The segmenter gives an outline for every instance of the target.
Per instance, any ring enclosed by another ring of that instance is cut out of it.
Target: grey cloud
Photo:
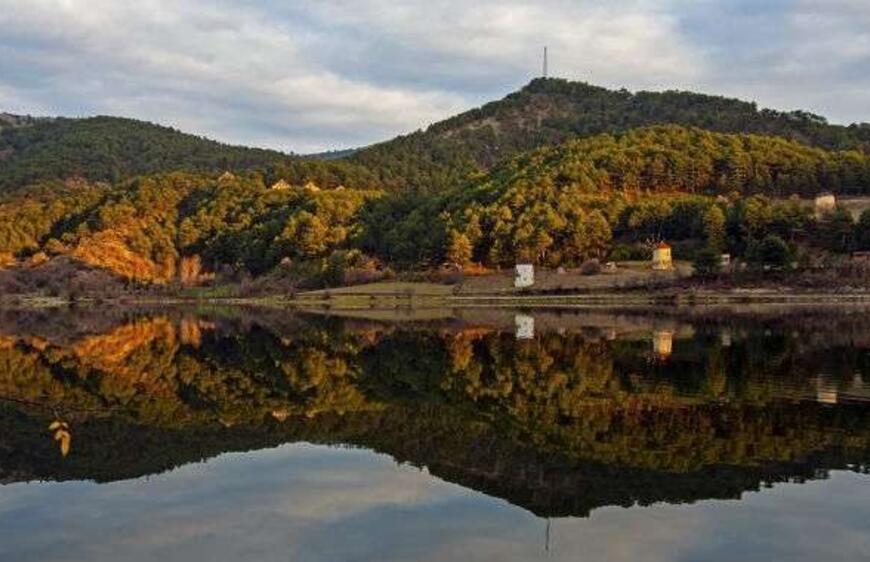
[[[868,7],[860,0],[835,0],[822,5],[800,0],[747,1],[621,0],[610,2],[551,0],[534,3],[512,1],[416,0],[399,3],[385,0],[273,2],[196,1],[181,3],[159,0],[123,3],[100,0],[0,0],[0,108],[13,112],[71,114],[120,114],[167,124],[227,141],[301,151],[361,145],[413,130],[512,91],[538,73],[541,47],[549,44],[554,74],[613,87],[656,89],[690,89],[737,95],[779,108],[805,107],[843,121],[866,120],[870,85],[868,67]]]

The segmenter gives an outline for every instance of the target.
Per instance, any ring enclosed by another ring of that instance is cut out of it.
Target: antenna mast
[[[547,46],[544,46],[543,55],[543,78],[547,78],[548,72],[548,50]]]

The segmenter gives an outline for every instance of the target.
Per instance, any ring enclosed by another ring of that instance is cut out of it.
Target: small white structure
[[[522,314],[516,314],[515,316],[516,338],[518,340],[534,339],[535,322],[534,317]]]
[[[828,213],[833,212],[836,208],[836,199],[834,195],[829,193],[824,193],[815,197],[814,204],[814,210],[816,217],[820,217]]]
[[[664,242],[660,242],[653,250],[652,261],[652,270],[664,271],[673,269],[671,246]]]
[[[516,264],[515,269],[515,275],[514,284],[515,288],[524,288],[534,286],[534,266],[531,264]]]

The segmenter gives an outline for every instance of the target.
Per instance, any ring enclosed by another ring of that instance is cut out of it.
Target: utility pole
[[[548,50],[547,46],[544,46],[543,55],[543,78],[547,78],[548,72]]]

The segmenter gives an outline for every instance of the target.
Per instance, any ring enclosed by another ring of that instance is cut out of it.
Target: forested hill
[[[432,125],[426,129],[366,148],[351,156],[350,160],[364,165],[378,174],[383,187],[396,189],[407,186],[429,192],[437,191],[460,182],[471,172],[488,169],[497,163],[524,151],[574,138],[602,133],[616,133],[638,127],[659,124],[677,124],[720,132],[765,134],[779,136],[828,149],[856,149],[870,152],[870,124],[843,126],[830,124],[822,117],[801,111],[783,112],[758,108],[756,104],[729,98],[677,91],[632,93],[626,90],[614,91],[580,82],[539,78],[503,99]]]
[[[817,242],[823,238],[795,200],[782,205],[775,202],[791,195],[810,197],[826,189],[841,193],[870,193],[870,155],[857,150],[830,151],[778,137],[763,135],[718,133],[670,124],[633,129],[617,135],[601,134],[523,153],[469,182],[433,195],[388,198],[374,208],[369,222],[380,226],[367,231],[366,250],[400,264],[438,263],[445,259],[461,263],[470,260],[488,265],[509,266],[520,259],[553,266],[574,265],[607,255],[612,239],[666,238],[671,241],[703,238],[705,217],[711,211],[732,223],[736,235],[726,248],[734,255],[740,255],[748,243],[747,233],[774,232],[790,237],[796,231],[813,232]],[[747,222],[744,204],[754,207]]]
[[[86,180],[115,182],[140,175],[178,171],[207,172],[262,170],[270,184],[282,179],[296,186],[311,182],[325,188],[341,186],[354,188],[435,193],[466,183],[471,173],[489,170],[523,152],[577,138],[663,124],[695,127],[715,132],[748,133],[778,136],[820,148],[870,152],[870,125],[832,126],[823,117],[800,111],[788,113],[762,109],[750,102],[686,92],[639,92],[617,91],[560,79],[535,79],[522,89],[499,100],[435,124],[426,129],[365,148],[294,158],[276,151],[231,146],[150,123],[117,117],[69,118],[32,118],[0,113],[0,192],[40,181],[80,176]]]
[[[59,118],[48,120],[5,119],[8,114],[4,114],[4,119],[10,125],[28,124],[28,126],[0,126],[0,192],[44,179],[62,179],[77,176],[94,181],[115,181],[138,175],[179,170],[206,171],[236,170],[264,166],[288,158],[285,154],[275,151],[227,145],[170,128],[136,120],[105,116],[80,119]]]

